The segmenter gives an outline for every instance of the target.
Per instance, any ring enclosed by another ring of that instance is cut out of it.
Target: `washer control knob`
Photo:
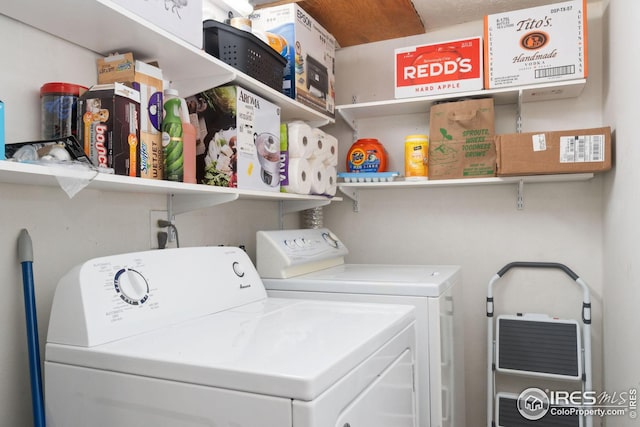
[[[116,292],[122,300],[131,305],[140,305],[145,303],[149,297],[149,288],[148,283],[144,276],[139,271],[126,267],[119,270],[114,277],[114,287]]]
[[[331,232],[326,232],[322,234],[322,236],[327,243],[331,246],[337,249],[339,245],[337,237]]]
[[[244,268],[242,266],[239,262],[233,262],[232,267],[235,274],[239,277],[243,277],[245,274]]]

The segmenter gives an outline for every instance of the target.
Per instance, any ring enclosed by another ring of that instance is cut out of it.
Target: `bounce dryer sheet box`
[[[140,178],[163,179],[164,168],[163,163],[162,133],[163,105],[163,77],[162,72],[158,67],[139,61],[135,61],[135,72],[133,85],[140,93]]]
[[[586,0],[571,1],[485,16],[484,20],[485,88],[490,89],[494,88],[587,78],[587,17]]]
[[[79,122],[78,126],[79,140],[88,156],[95,166],[113,168],[117,175],[140,176],[140,160],[139,137],[140,92],[123,84],[114,83],[93,86],[78,99]]]
[[[496,136],[498,176],[549,174],[602,172],[611,169],[611,132],[610,127],[546,132],[536,132],[513,134],[504,134]]]
[[[250,16],[254,33],[288,60],[284,70],[283,93],[303,104],[330,116],[334,116],[335,104],[335,56],[336,42],[334,37],[296,3],[264,8],[257,10]]]
[[[496,176],[496,152],[494,138],[494,102],[492,98],[477,99],[444,103],[433,105],[430,110],[430,125],[428,167],[429,179],[446,179],[488,177]]]
[[[214,88],[187,98],[186,101],[190,112],[196,112],[198,117],[198,132],[196,150],[196,178],[198,183],[217,186],[273,192],[280,192],[280,107],[238,86],[231,85]]]
[[[483,89],[482,39],[478,37],[456,40],[440,43],[395,49],[395,98],[402,98],[433,95],[467,91],[474,91]]]

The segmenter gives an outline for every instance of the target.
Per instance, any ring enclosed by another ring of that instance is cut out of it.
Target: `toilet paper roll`
[[[321,158],[312,158],[309,162],[310,168],[311,194],[321,195],[325,193],[326,185],[326,168]]]
[[[314,158],[320,159],[324,162],[329,156],[329,145],[327,139],[327,134],[319,128],[313,128],[312,131],[313,138],[312,140],[313,150],[311,156]]]
[[[307,159],[311,157],[313,150],[313,143],[312,145],[313,137],[312,129],[307,123],[296,121],[287,124],[288,135],[287,140],[287,149],[290,158],[303,158]]]
[[[325,133],[325,140],[327,144],[327,151],[326,158],[324,161],[325,165],[337,167],[338,159],[338,140],[333,136],[329,134]]]
[[[337,188],[337,170],[335,166],[326,166],[325,173],[325,194],[331,196],[335,196]]]
[[[298,194],[311,194],[311,170],[308,160],[301,158],[289,159],[287,170],[287,176],[281,188],[284,192]]]

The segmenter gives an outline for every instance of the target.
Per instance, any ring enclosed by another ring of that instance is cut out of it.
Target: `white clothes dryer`
[[[52,307],[44,361],[46,422],[50,426],[134,427],[149,426],[320,427],[337,426],[414,427],[413,356],[415,349],[414,310],[412,306],[270,298],[246,252],[229,246],[148,251],[92,259],[72,269],[58,283]]]
[[[349,253],[343,242],[327,228],[316,229],[261,231],[257,233],[257,268],[269,295],[275,297],[352,301],[414,305],[416,312],[416,391],[418,426],[423,427],[465,427],[464,345],[461,303],[461,275],[459,265],[403,265],[347,264],[344,258]]]

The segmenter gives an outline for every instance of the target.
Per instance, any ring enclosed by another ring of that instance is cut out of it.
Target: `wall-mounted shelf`
[[[340,105],[336,106],[336,110],[353,130],[357,130],[357,121],[361,119],[389,116],[423,113],[428,113],[431,105],[437,102],[465,98],[492,97],[496,105],[518,104],[528,102],[543,101],[576,97],[580,95],[586,83],[585,79],[550,83],[545,84],[456,93],[452,93],[434,96],[398,99]]]
[[[107,55],[114,52],[133,52],[136,59],[157,61],[163,71],[165,77],[171,80],[173,85],[185,97],[227,83],[238,84],[281,107],[283,121],[300,120],[307,122],[313,126],[322,126],[334,122],[334,118],[327,116],[297,102],[283,94],[269,87],[177,37],[108,0],[57,0],[53,2],[46,0],[22,0],[2,2],[0,13],[102,55]]]
[[[528,176],[498,177],[465,179],[433,180],[412,181],[401,179],[388,182],[377,182],[361,183],[353,182],[349,183],[343,182],[338,183],[339,190],[346,196],[353,200],[354,211],[359,213],[359,202],[360,192],[366,190],[424,188],[437,187],[471,186],[486,185],[497,185],[514,184],[518,186],[517,205],[518,209],[524,209],[524,183],[542,183],[561,182],[584,181],[592,179],[595,175],[592,173],[575,174],[540,175]]]
[[[324,196],[290,194],[277,192],[266,192],[193,184],[138,178],[81,170],[70,169],[63,166],[47,166],[6,161],[0,161],[0,183],[53,187],[60,187],[60,179],[89,181],[86,188],[90,189],[117,192],[156,194],[163,194],[171,198],[172,214],[178,214],[197,209],[209,207],[237,200],[249,200],[280,201],[283,205],[282,209],[283,213],[295,212],[313,207],[326,205],[334,201],[342,201],[340,197],[329,198]]]

